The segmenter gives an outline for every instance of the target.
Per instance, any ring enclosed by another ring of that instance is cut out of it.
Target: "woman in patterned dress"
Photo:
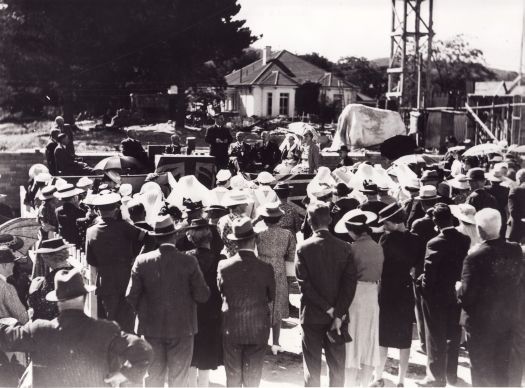
[[[238,249],[236,243],[227,238],[228,234],[232,233],[232,224],[234,220],[245,216],[249,205],[253,203],[253,200],[245,192],[238,190],[232,190],[224,197],[223,206],[229,210],[230,213],[220,218],[217,225],[220,235],[223,241],[227,256],[230,257],[236,254]]]
[[[276,293],[275,300],[270,303],[272,330],[272,351],[275,355],[281,348],[279,343],[281,320],[289,317],[289,298],[285,261],[294,261],[296,243],[295,236],[288,230],[281,228],[277,224],[284,213],[279,207],[279,203],[275,202],[266,204],[259,209],[259,213],[268,228],[257,236],[257,249],[259,259],[272,265],[274,272],[276,287]]]

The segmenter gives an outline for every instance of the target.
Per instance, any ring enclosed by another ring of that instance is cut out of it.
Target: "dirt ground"
[[[298,317],[294,316],[284,321],[281,331],[281,342],[284,352],[274,356],[268,348],[264,366],[261,387],[297,387],[304,386],[301,347],[301,335]],[[405,382],[406,387],[416,387],[415,381],[423,379],[425,375],[426,356],[416,351],[419,347],[419,342],[416,338],[412,344],[408,373]],[[395,387],[397,383],[396,377],[398,371],[399,359],[398,350],[390,350],[385,376],[385,386]],[[466,353],[462,350],[460,354],[458,373],[458,381],[456,386],[461,387],[470,386],[470,376],[469,361]],[[210,373],[210,385],[217,387],[225,386],[225,375],[224,368],[222,367]],[[321,380],[322,386],[328,386],[328,379],[326,365],[323,356],[323,367]],[[290,296],[291,302],[294,306],[299,307],[299,296],[296,292]]]

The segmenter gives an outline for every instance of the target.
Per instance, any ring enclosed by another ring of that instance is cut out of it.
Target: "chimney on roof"
[[[265,47],[262,51],[262,62],[263,66],[266,65],[271,58],[271,46],[265,46]]]

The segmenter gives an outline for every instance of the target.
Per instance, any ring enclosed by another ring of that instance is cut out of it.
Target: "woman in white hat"
[[[450,209],[454,217],[458,218],[460,225],[456,229],[463,234],[469,236],[471,241],[470,248],[471,251],[476,245],[483,243],[477,232],[475,219],[476,209],[471,205],[465,203],[457,205],[449,205]]]
[[[220,218],[217,225],[218,229],[225,246],[227,256],[230,257],[236,254],[238,249],[236,243],[227,237],[232,231],[232,225],[233,221],[242,217],[245,217],[250,205],[253,205],[253,201],[249,195],[246,192],[238,190],[231,190],[226,196],[223,201],[223,206],[229,210],[230,213]]]
[[[371,236],[372,231],[369,225],[377,219],[377,215],[372,212],[353,209],[348,212],[339,220],[334,229],[336,233],[348,233],[352,240],[351,251],[357,269],[358,281],[355,295],[348,312],[349,320],[349,335],[356,340],[346,344],[346,386],[369,386],[374,368],[378,366],[380,361],[379,338],[379,319],[378,284],[381,278],[384,257],[383,250],[379,244],[375,242]]]
[[[258,209],[260,216],[268,228],[258,234],[257,241],[257,247],[259,259],[272,265],[274,271],[274,275],[276,286],[276,294],[275,299],[270,305],[272,333],[272,352],[276,355],[281,349],[279,341],[280,336],[281,320],[289,317],[289,299],[288,286],[286,274],[286,262],[293,262],[295,257],[296,240],[294,235],[288,230],[281,228],[278,223],[284,213],[280,208],[278,202],[274,202],[265,204]]]
[[[451,188],[451,192],[450,196],[452,199],[453,203],[457,205],[465,202],[470,192],[470,186],[469,182],[467,178],[464,174],[458,174],[452,179],[447,182]]]
[[[264,172],[259,173],[256,179],[259,185],[253,190],[253,194],[255,201],[254,208],[258,208],[268,203],[280,202],[277,195],[271,186],[271,184],[275,183],[275,179],[273,175],[266,171],[262,171]]]

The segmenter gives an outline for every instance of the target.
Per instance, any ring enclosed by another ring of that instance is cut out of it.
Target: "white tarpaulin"
[[[339,117],[337,128],[331,148],[331,150],[336,151],[343,145],[354,148],[368,147],[378,145],[388,139],[397,135],[406,135],[407,131],[401,117],[398,112],[373,108],[359,104],[351,104],[346,106]]]

